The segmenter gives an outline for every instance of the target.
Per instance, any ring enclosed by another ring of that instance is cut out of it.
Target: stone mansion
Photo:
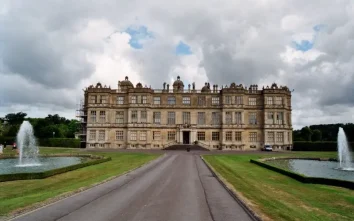
[[[84,100],[76,114],[81,120],[82,130],[80,134],[83,148],[117,148],[162,149],[175,144],[192,144],[196,142],[204,148],[226,150],[236,149],[241,150],[260,150],[265,144],[269,144],[276,148],[288,149],[292,147],[291,98],[291,93],[288,87],[275,84],[258,89],[257,84],[247,87],[233,83],[221,87],[207,83],[200,90],[196,89],[194,83],[186,88],[179,76],[170,88],[169,84],[164,83],[163,88],[159,90],[145,87],[139,82],[135,87],[126,76],[124,81],[118,81],[118,89],[103,86],[99,83],[95,86],[91,85],[84,90]]]

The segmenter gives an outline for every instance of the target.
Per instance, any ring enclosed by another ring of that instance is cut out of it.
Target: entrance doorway
[[[190,144],[190,131],[183,131],[183,144]]]

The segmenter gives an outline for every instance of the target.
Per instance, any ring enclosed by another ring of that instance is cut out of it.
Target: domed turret
[[[202,87],[201,92],[210,92],[210,85],[207,83],[206,82],[204,87],[203,85],[203,89]]]
[[[173,90],[176,91],[183,91],[184,87],[183,81],[180,80],[180,76],[177,76],[177,80],[175,82],[174,80],[173,86]]]
[[[131,88],[135,88],[134,87],[131,81],[130,82],[127,76],[126,76],[124,81],[119,81],[118,83],[118,87],[122,90],[126,90]]]

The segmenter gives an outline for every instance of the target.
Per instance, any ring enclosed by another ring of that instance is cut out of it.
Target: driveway
[[[103,221],[107,220],[128,221],[226,221],[237,220],[244,221],[252,220],[239,204],[235,201],[216,179],[209,170],[197,154],[177,151],[170,151],[158,159],[142,167],[127,174],[95,187],[19,217],[15,218],[16,221],[45,221],[49,220],[72,221]]]

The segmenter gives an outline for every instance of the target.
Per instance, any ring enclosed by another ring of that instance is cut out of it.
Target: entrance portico
[[[195,141],[196,136],[196,131],[192,129],[180,129],[178,133],[177,132],[178,136],[177,139],[178,143],[183,144],[193,144],[194,140]]]

